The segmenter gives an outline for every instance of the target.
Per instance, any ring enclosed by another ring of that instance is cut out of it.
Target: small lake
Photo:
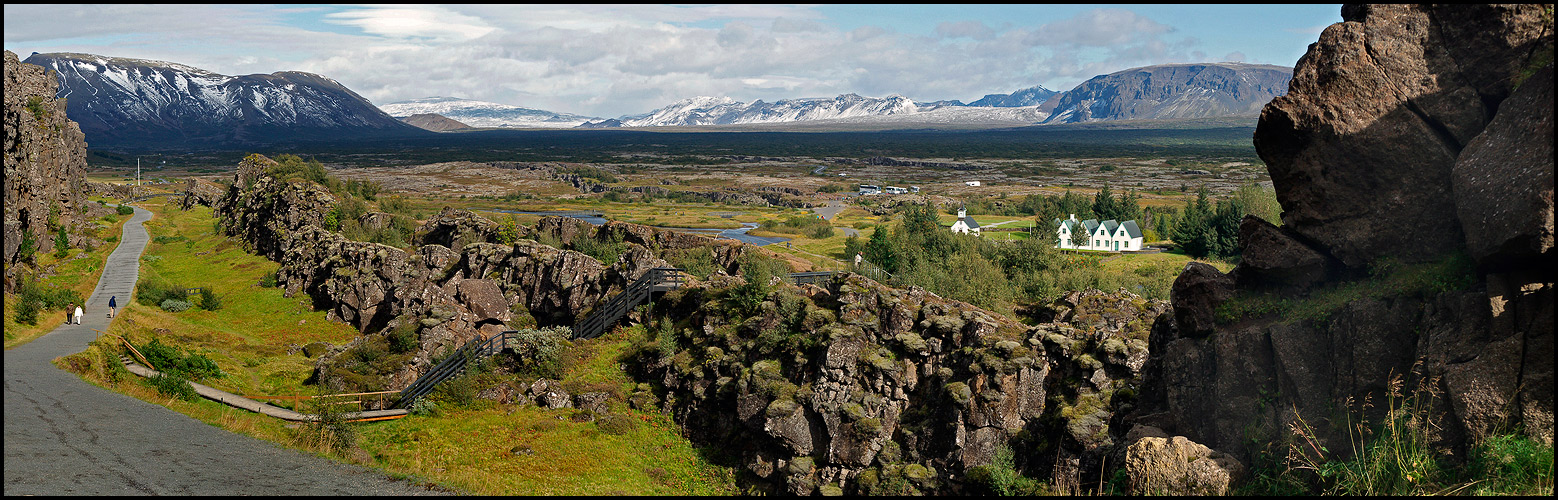
[[[747,234],[747,232],[759,226],[755,223],[742,223],[742,228],[726,229],[689,228],[652,226],[656,228],[676,231],[689,232],[737,240],[752,245],[762,246],[789,241],[789,238],[773,237],[760,237]],[[607,219],[597,213],[576,212],[568,211],[524,211],[489,209],[488,211],[503,213],[512,213],[549,216],[557,215],[575,218],[593,225],[601,225],[606,223]]]

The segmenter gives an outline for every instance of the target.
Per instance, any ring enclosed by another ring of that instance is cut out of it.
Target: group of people
[[[73,324],[80,325],[84,314],[83,306],[72,303],[66,307],[66,324]],[[111,319],[114,317],[117,309],[116,296],[111,296],[108,304],[109,310],[107,317]]]

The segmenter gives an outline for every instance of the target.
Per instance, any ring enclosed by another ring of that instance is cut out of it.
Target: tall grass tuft
[[[1289,425],[1292,435],[1283,471],[1257,471],[1255,480],[1241,488],[1242,493],[1276,492],[1306,494],[1347,495],[1535,494],[1550,495],[1553,490],[1553,447],[1511,432],[1497,432],[1472,444],[1464,465],[1449,463],[1448,456],[1430,446],[1430,437],[1437,430],[1430,413],[1440,396],[1437,378],[1420,379],[1410,393],[1404,393],[1402,376],[1391,376],[1386,396],[1387,412],[1382,422],[1372,424],[1362,417],[1372,405],[1370,395],[1355,407],[1351,399],[1346,400],[1350,458],[1343,460],[1316,439],[1316,434],[1301,417]]]

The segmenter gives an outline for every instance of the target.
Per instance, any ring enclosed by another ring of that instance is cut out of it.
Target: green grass
[[[478,403],[466,408],[441,410],[436,417],[415,416],[361,428],[361,446],[374,454],[379,466],[390,472],[415,475],[477,495],[726,495],[739,493],[734,484],[735,470],[710,464],[681,434],[668,414],[629,409],[623,402],[612,400],[609,414],[632,423],[602,430],[607,418],[598,417],[594,422],[573,422],[574,409],[551,410],[531,405],[519,407]],[[623,352],[646,334],[640,325],[577,343],[565,355],[567,368],[561,382],[575,393],[594,390],[624,394],[636,384],[616,366]],[[527,386],[532,380],[514,380]]]
[[[212,233],[211,209],[201,206],[185,212],[154,198],[143,207],[154,211],[154,219],[145,224],[154,241],[160,236],[165,243],[149,242],[141,264],[142,282],[160,278],[186,287],[208,287],[220,297],[225,306],[215,312],[196,307],[175,314],[136,303],[128,297],[120,297],[122,320],[115,320],[109,331],[141,344],[159,336],[157,329],[167,330],[160,341],[211,357],[228,376],[202,383],[241,395],[291,395],[310,391],[301,384],[313,371],[313,360],[298,354],[287,354],[289,344],[303,345],[321,341],[341,345],[359,335],[354,327],[329,321],[323,311],[313,311],[306,296],[284,297],[281,289],[256,286],[265,275],[275,272],[280,265],[244,251],[236,241]]]
[[[84,352],[61,359],[59,363],[96,384],[164,406],[220,427],[335,459],[346,460],[474,494],[564,494],[706,495],[735,494],[734,470],[713,465],[681,435],[668,415],[634,410],[614,399],[611,412],[619,416],[593,422],[572,422],[573,411],[497,405],[483,399],[461,405],[447,404],[434,416],[412,416],[399,420],[348,425],[356,441],[349,445],[318,439],[316,426],[287,427],[280,421],[201,399],[192,401],[166,396],[124,372],[116,372],[109,358],[123,351],[116,341],[104,336]],[[163,236],[164,243],[149,243],[142,265],[143,280],[151,275],[188,286],[212,286],[226,306],[216,312],[194,308],[175,314],[128,300],[110,330],[141,346],[153,339],[213,359],[226,375],[200,382],[238,394],[279,395],[315,395],[320,388],[302,385],[312,370],[314,360],[288,352],[288,345],[324,341],[339,345],[359,336],[353,327],[328,321],[323,312],[310,310],[306,299],[281,297],[282,289],[252,286],[280,266],[245,252],[232,240],[212,234],[210,210],[202,207],[186,212],[160,204],[147,206],[156,216],[147,226],[152,238]],[[566,374],[562,381],[571,392],[598,390],[621,395],[636,385],[617,365],[620,354],[643,329],[628,328],[578,344],[565,354]],[[523,444],[535,453],[515,455],[509,451]],[[493,382],[497,374],[478,379]],[[603,431],[601,423],[615,424]]]

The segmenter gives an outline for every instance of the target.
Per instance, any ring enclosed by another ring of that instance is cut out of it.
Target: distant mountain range
[[[22,62],[52,69],[60,84],[57,97],[67,99],[67,116],[80,124],[90,146],[126,146],[171,145],[206,147],[287,142],[300,140],[382,138],[426,135],[430,133],[396,120],[354,92],[330,78],[303,72],[280,72],[267,75],[226,76],[177,63],[73,53],[33,54]]]
[[[1043,123],[1072,123],[1108,120],[1201,118],[1225,116],[1257,116],[1264,105],[1273,98],[1286,94],[1293,69],[1279,66],[1236,63],[1202,63],[1161,65],[1135,68],[1095,77],[1054,98],[1052,113]]]
[[[90,146],[228,146],[308,140],[336,140],[416,136],[462,128],[592,128],[782,124],[804,122],[898,128],[920,125],[1011,126],[1126,120],[1155,120],[1255,116],[1267,101],[1286,92],[1293,69],[1279,66],[1235,63],[1168,64],[1129,69],[1095,77],[1064,93],[1037,86],[1006,94],[990,94],[967,105],[955,100],[917,102],[898,94],[875,99],[850,93],[830,98],[807,98],[745,103],[725,97],[693,97],[646,113],[612,118],[591,117],[453,97],[430,97],[376,106],[332,79],[311,73],[281,72],[268,75],[226,76],[176,63],[69,53],[35,54],[23,61],[53,70],[60,83],[59,97],[68,99],[67,115],[80,124]]]
[[[1048,89],[1041,86],[1036,86],[1008,94],[989,94],[980,99],[966,105],[968,106],[979,107],[1015,107],[1038,106],[1060,92]]]
[[[433,113],[424,113],[409,116],[400,119],[404,122],[426,130],[437,132],[472,129],[470,126],[455,120]]]
[[[479,128],[496,127],[525,128],[571,128],[599,118],[540,110],[490,102],[450,97],[430,97],[387,104],[379,107],[391,116],[402,118],[418,114],[437,114],[470,126]]]

